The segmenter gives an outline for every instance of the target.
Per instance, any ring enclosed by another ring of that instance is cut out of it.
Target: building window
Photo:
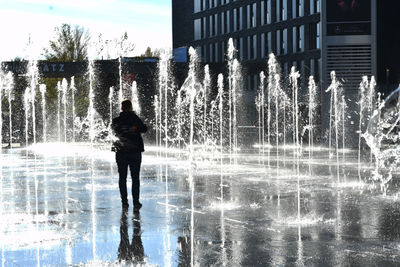
[[[200,40],[202,38],[201,19],[196,19],[194,22],[194,40]]]
[[[317,23],[317,27],[316,42],[316,48],[319,49],[320,49],[320,44],[321,28],[321,23]]]
[[[266,11],[267,17],[266,15],[267,22],[265,23],[269,24],[272,23],[271,10],[271,0],[267,0]]]
[[[215,14],[214,17],[214,36],[219,34],[218,31],[219,22],[218,19],[218,14]]]
[[[268,56],[271,52],[272,54],[272,33],[270,32],[268,32],[267,37],[268,43],[267,48],[268,52]]]
[[[260,20],[262,25],[265,24],[265,1],[261,1],[260,4],[260,19],[262,20]]]
[[[240,46],[239,44],[240,48],[240,59],[243,60],[244,58],[244,47],[243,43],[244,45],[243,40],[243,38],[240,38]]]
[[[296,18],[298,15],[298,1],[300,0],[292,0],[292,18]]]
[[[243,28],[243,7],[240,7],[239,12],[239,21],[238,19],[239,23],[239,30],[242,30]]]
[[[214,21],[214,16],[209,16],[209,30],[210,28],[209,33],[209,37],[213,37],[215,35],[214,28],[214,24],[213,19]]]
[[[261,40],[260,39],[261,47],[260,45],[261,49],[260,54],[261,58],[265,58],[266,51],[265,40],[265,33],[262,33],[260,38]]]
[[[238,12],[236,8],[233,11],[233,30],[234,32],[238,30]]]
[[[261,1],[261,24],[270,24],[271,22],[271,0]]]
[[[298,51],[297,46],[298,35],[297,34],[297,27],[293,27],[292,30],[292,52],[295,53]]]
[[[217,7],[217,0],[209,0],[209,8],[212,8]]]
[[[201,0],[194,0],[194,13],[200,12],[201,10]]]
[[[206,33],[207,26],[206,28],[207,24],[207,19],[208,18],[204,17],[202,19],[202,26],[203,24],[202,31],[202,38],[206,38],[207,34],[206,35],[207,31]]]
[[[248,36],[248,50],[247,48],[248,54],[248,58],[249,60],[256,59],[257,53],[257,42],[256,35],[252,36]]]
[[[256,16],[257,12],[257,5],[255,2],[252,6],[251,16],[252,14],[251,19],[252,27],[256,27],[257,25],[256,26],[257,18]]]
[[[298,47],[299,49],[298,50],[302,52],[304,51],[304,25],[303,25],[299,27],[299,32]]]
[[[251,56],[252,54],[251,53],[252,41],[251,36],[248,36],[247,39],[247,55],[246,59],[248,60],[252,59]]]
[[[304,0],[298,0],[298,16],[300,17],[304,16]]]
[[[202,11],[206,10],[206,0],[201,0],[201,10],[204,10]]]
[[[276,35],[276,54],[279,55],[281,54],[281,47],[282,49],[281,43],[282,45],[281,39],[282,35],[281,37],[281,30],[277,30]]]
[[[247,5],[247,26],[248,28],[252,28],[256,26],[256,3],[252,4],[254,5]]]
[[[277,0],[276,3],[276,22],[279,22],[281,19],[281,13],[282,1],[284,0]]]
[[[315,61],[316,60],[312,59],[310,61],[310,75],[315,77]]]
[[[320,32],[319,27],[320,29],[320,23],[311,23],[309,24],[310,28],[310,36],[309,41],[310,41],[309,45],[310,49],[319,49],[320,47],[319,43],[320,39]]]
[[[282,52],[283,54],[287,54],[287,46],[288,48],[287,41],[287,29],[284,29],[282,32]]]
[[[230,33],[230,11],[228,11],[230,10],[226,11],[226,25],[225,27],[226,33]]]
[[[254,57],[252,58],[256,59],[258,57],[257,44],[257,35],[253,35],[253,51]]]
[[[293,27],[293,53],[300,52],[304,51],[304,25],[301,26]]]
[[[310,15],[311,15],[315,13],[316,13],[316,9],[314,4],[316,3],[316,0],[309,0],[310,2],[310,11],[309,9],[310,13],[309,11]]]
[[[225,34],[226,25],[226,21],[225,14],[223,11],[220,15],[221,21],[221,34]]]
[[[282,0],[282,20],[287,20],[287,0]]]

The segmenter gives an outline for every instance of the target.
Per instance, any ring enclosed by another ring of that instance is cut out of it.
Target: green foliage
[[[43,55],[47,60],[68,62],[69,61],[82,61],[87,60],[88,56],[88,48],[90,40],[90,36],[88,32],[84,28],[77,25],[73,26],[69,24],[62,24],[61,26],[55,28],[56,38],[55,40],[49,40],[49,47],[44,49]]]

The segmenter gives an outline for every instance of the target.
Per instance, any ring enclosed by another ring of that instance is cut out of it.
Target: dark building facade
[[[278,58],[281,65],[283,74],[287,76],[291,66],[296,66],[303,76],[313,75],[319,77],[320,60],[321,56],[320,43],[320,0],[235,0],[193,0],[189,1],[173,0],[173,47],[174,51],[187,47],[192,46],[197,50],[203,62],[211,64],[225,62],[228,40],[232,38],[237,52],[237,56],[244,68],[244,74],[247,78],[246,89],[255,89],[261,69],[265,71],[269,53],[274,53]]]
[[[400,25],[395,12],[400,8],[400,1],[368,0],[210,0],[173,0],[173,48],[176,55],[183,55],[190,45],[195,48],[204,63],[210,64],[210,68],[225,61],[228,39],[233,38],[238,58],[242,64],[243,72],[245,97],[249,106],[254,105],[254,99],[259,81],[259,72],[267,70],[268,54],[274,53],[280,63],[283,76],[287,77],[291,67],[295,65],[302,78],[300,83],[303,87],[307,86],[308,76],[313,75],[318,84],[321,101],[321,129],[328,127],[323,123],[328,121],[329,94],[324,92],[330,83],[330,71],[335,70],[339,79],[343,82],[344,94],[349,100],[350,109],[355,110],[358,94],[358,87],[364,75],[375,76],[378,84],[378,90],[384,95],[396,88],[400,80],[400,67],[399,36],[396,32]],[[354,111],[351,120],[356,121],[356,115]],[[180,57],[184,61],[185,57]]]

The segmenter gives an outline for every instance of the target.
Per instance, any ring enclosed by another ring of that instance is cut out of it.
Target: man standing
[[[132,192],[134,211],[139,211],[142,205],[139,201],[140,185],[139,174],[140,176],[140,168],[142,156],[141,154],[144,150],[143,140],[141,134],[147,132],[147,127],[133,110],[131,100],[124,100],[121,104],[121,111],[120,116],[113,119],[112,124],[112,128],[116,136],[116,140],[113,144],[113,148],[112,150],[116,152],[116,159],[119,175],[119,188],[123,208],[125,209],[129,208],[126,182],[128,170],[128,165],[130,170],[132,179]]]

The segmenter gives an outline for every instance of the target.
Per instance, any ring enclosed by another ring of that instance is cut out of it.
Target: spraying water
[[[233,39],[231,37],[228,42],[228,50],[227,54],[228,58],[228,81],[229,93],[228,97],[229,113],[229,150],[231,155],[233,151],[237,151],[238,145],[237,140],[238,142],[237,127],[237,112],[239,88],[239,82],[241,69],[240,65],[238,61],[235,57],[236,50],[233,43]]]
[[[366,92],[369,86],[368,76],[363,76],[359,88],[359,100],[358,104],[359,106],[359,130],[358,151],[358,163],[359,167],[360,167],[361,161],[361,144],[363,131],[364,125],[366,106],[366,101],[367,99]],[[360,168],[359,169],[360,172]]]
[[[158,95],[155,95],[154,98],[154,102],[153,104],[155,116],[156,129],[156,145],[159,146],[162,144],[160,142],[159,144],[160,137],[159,139],[160,132],[159,123],[158,125],[160,115],[159,106],[160,108],[158,97]]]
[[[122,58],[120,55],[119,60],[119,96],[118,101],[119,99],[119,104],[121,104],[124,98],[123,92],[123,88],[122,71]]]
[[[29,122],[29,118],[30,98],[30,89],[28,86],[25,90],[24,97],[24,102],[25,120],[25,144],[27,148],[28,146],[28,134]]]
[[[1,71],[0,74],[0,114],[2,114],[2,101],[3,85],[3,76]],[[2,137],[2,128],[3,122],[2,115],[0,115],[0,154],[1,152],[3,142]]]
[[[210,84],[211,80],[210,76],[209,65],[206,65],[204,68],[204,72],[203,91],[203,133],[204,145],[206,145],[207,139],[207,132],[208,134],[207,127],[207,97],[210,91]]]
[[[72,76],[71,79],[70,87],[71,91],[72,101],[72,142],[75,142],[75,112],[75,97],[76,89],[74,76]]]
[[[67,101],[68,85],[67,80],[64,78],[62,81],[61,88],[62,86],[62,95],[63,113],[64,133],[64,142],[67,142]]]
[[[47,142],[47,128],[46,111],[46,101],[45,97],[46,91],[46,85],[44,84],[40,84],[39,91],[40,89],[42,104],[42,112],[43,130],[43,142]]]
[[[335,135],[335,149],[336,153],[337,171],[337,178],[339,183],[339,135],[340,133],[339,124],[342,117],[341,115],[343,108],[341,103],[343,90],[342,84],[337,80],[335,71],[331,71],[331,80],[332,80],[331,84],[326,91],[331,93],[330,120],[330,139],[329,146],[331,147],[332,140],[331,137],[332,128],[333,128]]]
[[[392,179],[392,173],[400,164],[400,150],[398,144],[399,140],[398,129],[400,122],[400,103],[399,99],[400,95],[400,86],[383,101],[380,101],[380,96],[378,93],[378,108],[373,112],[366,131],[363,135],[367,144],[370,148],[375,160],[374,169],[372,177],[373,187],[377,183],[380,187],[381,190],[385,195],[388,188],[389,183]]]
[[[60,112],[61,100],[61,92],[62,90],[61,83],[59,80],[57,83],[57,126],[58,142],[61,142],[61,116]]]
[[[317,89],[313,76],[309,76],[308,93],[308,104],[309,108],[308,112],[309,142],[309,158],[311,158],[314,148],[314,123],[315,123],[314,119],[314,115],[316,111],[317,103],[316,99]]]
[[[32,122],[33,132],[32,130],[33,138],[33,143],[36,144],[36,118],[35,103],[36,89],[38,84],[39,74],[37,62],[36,60],[30,60],[29,65],[28,74],[30,78],[30,87],[31,91],[29,96],[30,98],[32,109]]]
[[[134,81],[132,82],[131,91],[131,99],[133,107],[133,109],[136,113],[139,117],[140,116],[141,110],[139,99],[139,97],[137,85],[136,81]]]
[[[272,119],[272,103],[275,99],[275,126],[278,132],[279,123],[277,119],[278,113],[279,112],[278,107],[278,93],[277,91],[279,86],[276,79],[279,77],[278,72],[278,64],[274,55],[274,54],[270,53],[268,61],[268,85],[267,89],[268,89],[267,103],[268,107],[267,114],[267,142],[269,147],[271,146],[272,126],[271,117]],[[270,148],[268,151],[268,165],[270,168]],[[278,134],[275,139],[278,140]],[[276,142],[277,146],[278,146],[278,142]],[[278,147],[275,149],[278,150]],[[277,134],[277,132],[274,133]]]
[[[223,91],[224,87],[223,80],[223,76],[224,75],[220,74],[218,76],[218,91],[219,105],[218,104],[219,110],[219,120],[220,126],[219,124],[220,134],[220,138],[219,136],[220,142],[220,146],[221,160],[222,162],[223,148]]]
[[[178,90],[177,101],[177,108],[178,112],[177,117],[177,132],[178,146],[179,150],[181,148],[182,134],[182,91],[180,90]]]
[[[292,114],[293,120],[293,128],[294,126],[293,133],[293,141],[296,146],[296,148],[298,148],[300,143],[299,140],[299,116],[298,93],[298,80],[300,77],[300,75],[298,71],[297,72],[295,67],[292,67],[291,70],[290,76],[289,76],[292,87],[292,92],[293,100],[292,98],[293,104],[293,116]]]
[[[371,76],[370,82],[369,84],[368,93],[366,97],[367,101],[367,114],[369,120],[373,114],[373,113],[376,108],[376,84],[375,77],[373,76]],[[373,157],[372,151],[370,151],[370,159],[372,162],[372,155]]]
[[[89,76],[89,107],[88,111],[89,125],[89,136],[91,144],[91,146],[93,146],[95,135],[94,115],[95,112],[94,107],[94,92],[93,88],[94,78],[94,60],[89,60],[89,68],[88,72]]]
[[[8,83],[8,85],[6,88],[8,99],[9,117],[9,147],[12,148],[12,101],[14,96],[13,95],[13,88],[12,83]],[[10,72],[9,74],[11,74]]]
[[[112,86],[108,89],[110,90],[108,98],[109,100],[109,126],[111,130],[111,125],[113,117],[113,107],[112,102],[113,104],[114,87]]]
[[[159,120],[158,124],[159,132],[159,139],[160,137],[159,143],[161,146],[163,138],[163,132],[164,134],[165,148],[168,148],[168,95],[170,78],[169,76],[170,54],[165,52],[161,55],[158,66],[159,70],[159,93],[158,97],[159,103]]]
[[[296,158],[296,163],[297,185],[297,210],[298,212],[297,219],[300,223],[301,219],[301,215],[300,204],[301,200],[300,195],[300,173],[299,166],[300,168],[299,159],[301,150],[299,136],[299,117],[298,92],[298,80],[300,77],[299,71],[296,71],[295,67],[292,67],[290,76],[289,76],[292,87],[293,100],[293,125],[294,129],[293,130],[294,136],[293,140],[295,145],[295,149],[294,153]]]
[[[265,75],[263,71],[261,71],[260,76],[259,96],[259,144],[261,144],[262,148],[262,153],[264,156],[265,150]]]

